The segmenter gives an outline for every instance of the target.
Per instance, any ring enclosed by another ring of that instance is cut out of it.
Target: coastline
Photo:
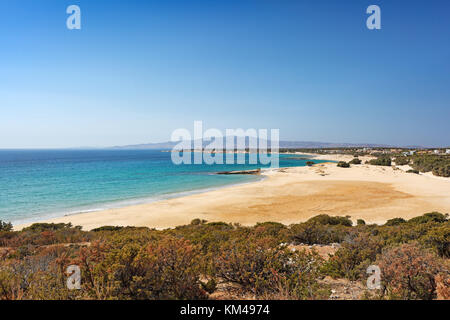
[[[310,167],[294,167],[262,170],[261,176],[266,178],[259,181],[220,187],[217,189],[159,201],[105,210],[71,215],[44,221],[55,223],[70,223],[81,226],[87,230],[107,225],[116,226],[142,226],[159,229],[170,228],[187,224],[197,218],[206,220],[210,222],[219,221],[253,225],[259,222],[274,221],[286,224],[301,222],[321,213],[344,216],[349,215],[353,221],[363,219],[368,223],[383,223],[387,220],[396,217],[411,218],[431,211],[450,212],[450,179],[434,179],[430,176],[407,173],[400,168],[357,165],[345,169],[336,167],[336,163],[323,163]],[[335,161],[351,160],[351,155],[321,155],[311,154],[315,159]],[[31,224],[16,225],[15,229],[20,229]]]
[[[185,197],[197,194],[205,193],[235,186],[250,184],[266,179],[264,175],[249,174],[256,180],[235,182],[216,186],[195,189],[176,192],[168,193],[162,195],[145,197],[135,198],[102,203],[96,206],[89,207],[88,209],[76,209],[66,212],[58,212],[50,213],[39,219],[23,219],[21,223],[15,224],[15,229],[22,228],[26,226],[29,226],[35,223],[43,223],[61,218],[70,217],[90,213],[94,213],[109,210],[120,209],[133,206],[142,205],[146,205],[161,201],[162,201]]]

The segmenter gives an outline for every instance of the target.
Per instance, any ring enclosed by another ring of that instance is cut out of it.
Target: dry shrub
[[[437,298],[439,300],[450,300],[450,276],[447,274],[440,274],[435,277]]]
[[[322,298],[326,295],[317,282],[323,260],[317,253],[294,252],[285,247],[275,246],[265,239],[248,239],[251,241],[231,241],[223,246],[221,255],[217,258],[216,275],[223,281],[240,285],[243,293],[249,293],[267,299],[307,299]]]
[[[392,299],[421,299],[430,300],[436,298],[436,284],[435,277],[441,272],[445,270],[443,263],[438,256],[414,243],[409,243],[384,250],[377,263],[381,269],[382,281],[384,288],[384,292]]]
[[[145,246],[134,243],[128,243],[121,247],[112,247],[103,243],[97,243],[86,249],[82,250],[78,263],[82,268],[84,289],[94,298],[99,299],[201,299],[206,298],[206,293],[201,287],[199,279],[199,268],[201,264],[198,258],[198,248],[186,240],[166,237],[158,241],[152,242]]]

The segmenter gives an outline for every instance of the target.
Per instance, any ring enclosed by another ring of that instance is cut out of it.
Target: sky
[[[0,0],[0,148],[38,148],[97,147],[168,141],[173,130],[180,128],[193,129],[194,120],[201,120],[205,128],[279,129],[281,140],[314,141],[349,143],[373,143],[399,145],[450,146],[450,2],[446,0],[388,0],[313,0],[224,0],[184,1],[166,0],[152,1],[130,0]],[[367,7],[374,4],[381,8],[381,30],[370,30],[366,27]],[[77,4],[81,10],[81,30],[68,30],[66,7]]]

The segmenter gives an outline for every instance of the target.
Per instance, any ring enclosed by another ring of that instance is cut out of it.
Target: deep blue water
[[[91,211],[159,200],[227,185],[254,181],[261,178],[257,176],[245,175],[216,175],[215,172],[222,171],[252,169],[265,166],[257,165],[173,165],[170,152],[162,152],[158,150],[0,150],[0,220],[13,222],[15,224],[34,221],[81,212]],[[280,167],[305,166],[306,160],[291,159],[289,155],[280,155]]]

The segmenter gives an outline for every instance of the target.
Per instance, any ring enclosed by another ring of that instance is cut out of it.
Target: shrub
[[[233,226],[230,224],[222,222],[209,222],[211,223],[207,223],[207,225],[213,227],[224,230],[229,230],[233,229]]]
[[[122,247],[116,248],[99,244],[83,250],[80,258],[77,264],[83,266],[82,271],[86,278],[85,284],[88,291],[98,299],[206,299],[206,293],[201,287],[199,279],[199,267],[201,263],[199,259],[199,252],[196,246],[191,245],[189,241],[166,237],[156,242],[150,242],[147,246],[143,247],[135,243],[130,243]]]
[[[341,242],[351,233],[351,228],[345,226],[339,225],[330,225],[322,224],[315,222],[305,222],[307,223],[296,224],[291,226],[292,240],[294,243],[319,244],[328,244]]]
[[[257,238],[266,238],[270,237],[272,239],[277,243],[287,242],[289,240],[290,230],[284,225],[280,223],[274,222],[267,222],[265,223],[259,223],[253,228],[252,235]]]
[[[65,260],[67,256],[71,254],[72,249],[60,246],[55,246],[48,248],[43,248],[33,251],[34,255],[29,255],[16,260],[15,258],[3,263],[0,267],[0,299],[13,300],[24,299],[28,300],[55,299],[73,299],[79,297],[77,292],[69,292],[64,281],[66,277],[63,273],[63,269],[59,267],[59,262]]]
[[[191,225],[201,225],[207,223],[207,221],[202,219],[200,219],[196,218],[198,219],[194,219],[191,221]]]
[[[63,229],[68,229],[72,228],[72,224],[70,223],[67,224],[63,223],[53,224],[55,223],[35,223],[28,227],[23,229],[24,232],[29,231],[36,232],[51,231],[55,231]],[[81,229],[81,227],[74,227],[77,228]]]
[[[394,219],[389,219],[385,224],[385,226],[395,226],[401,224],[406,223],[406,220],[402,218],[392,218]]]
[[[344,161],[339,161],[337,165],[338,167],[345,168],[349,168],[350,166],[350,164]]]
[[[362,219],[357,219],[357,225],[366,225],[366,222]]]
[[[412,158],[412,168],[421,172],[432,172],[434,175],[446,177],[450,177],[450,157],[435,155],[417,155]]]
[[[333,277],[344,277],[351,280],[356,280],[364,278],[367,267],[376,259],[377,254],[379,254],[383,246],[382,240],[376,237],[371,237],[367,234],[361,233],[355,237],[350,238],[343,242],[341,247],[328,261],[324,266],[323,271]]]
[[[349,164],[353,164],[358,165],[362,163],[362,162],[359,158],[356,158],[352,159],[349,163]]]
[[[268,246],[264,240],[252,241],[247,243],[243,241],[227,243],[222,249],[222,253],[217,259],[217,275],[226,281],[240,285],[243,292],[247,292],[268,298],[278,297],[281,295],[286,295],[291,299],[308,299],[317,298],[320,293],[320,287],[317,281],[319,274],[319,270],[322,259],[316,253],[294,252],[286,248]]]
[[[12,231],[13,227],[11,223],[3,222],[1,219],[0,221],[0,232],[5,231],[3,232],[7,232]]]
[[[408,173],[410,173],[419,174],[420,172],[419,171],[414,169],[411,169],[406,171]]]
[[[443,165],[436,168],[433,168],[432,173],[437,176],[448,177],[450,177],[450,164],[445,164],[447,165]]]
[[[450,258],[450,224],[448,223],[431,229],[426,235],[421,238],[421,242],[425,245],[431,248],[435,249],[436,253],[440,256],[444,258]]]
[[[410,159],[407,157],[405,156],[401,156],[403,157],[396,157],[395,160],[395,164],[400,166],[402,165],[406,165],[410,163]]]
[[[449,271],[445,273],[439,274],[435,279],[436,283],[436,287],[437,299],[442,300],[450,300],[450,276]]]
[[[369,164],[373,165],[382,166],[391,166],[391,158],[389,157],[378,157],[380,158],[370,160],[369,163]]]
[[[435,278],[442,269],[439,259],[434,255],[416,245],[411,243],[402,245],[384,250],[377,263],[381,270],[384,289],[390,299],[423,299],[430,300],[436,298],[436,285]]]
[[[124,228],[120,226],[101,226],[103,227],[96,228],[92,230],[93,232],[110,231],[118,231]]]
[[[251,227],[198,220],[191,224],[165,230],[154,230],[143,227],[101,227],[95,232],[87,232],[67,224],[37,224],[22,231],[0,231],[0,299],[203,299],[218,288],[237,288],[237,298],[275,299],[309,299],[326,298],[330,295],[320,280],[325,275],[363,281],[367,278],[366,270],[368,265],[384,261],[390,281],[385,283],[385,298],[408,299],[448,297],[450,290],[449,258],[450,254],[450,222],[447,215],[433,212],[406,221],[400,218],[391,219],[384,225],[364,224],[362,219],[357,219],[358,227],[353,227],[349,217],[338,217],[323,215],[313,217],[306,222],[289,226],[274,222],[259,223]],[[311,247],[312,252],[295,252],[285,243],[321,244],[340,243],[339,249],[325,262]],[[64,271],[71,264],[79,265],[82,270],[82,289],[70,291],[65,284],[67,277]],[[407,269],[406,278],[388,266],[393,262],[406,265],[412,261],[411,270]],[[406,245],[415,246],[414,250],[406,250],[386,256],[387,252]],[[437,267],[430,272],[422,268],[432,259]],[[414,268],[420,271],[418,275],[412,273]],[[430,294],[433,285],[436,290]],[[406,281],[411,280],[411,287]],[[239,285],[230,286],[231,282]]]
[[[416,217],[409,220],[408,221],[409,223],[422,224],[422,223],[435,222],[442,223],[447,221],[448,216],[437,212],[430,212],[432,213],[427,213],[421,216]]]
[[[325,225],[337,225],[352,226],[352,222],[349,218],[348,216],[344,217],[336,216],[330,216],[326,214],[322,214],[311,218],[306,222],[312,223],[316,222]]]

